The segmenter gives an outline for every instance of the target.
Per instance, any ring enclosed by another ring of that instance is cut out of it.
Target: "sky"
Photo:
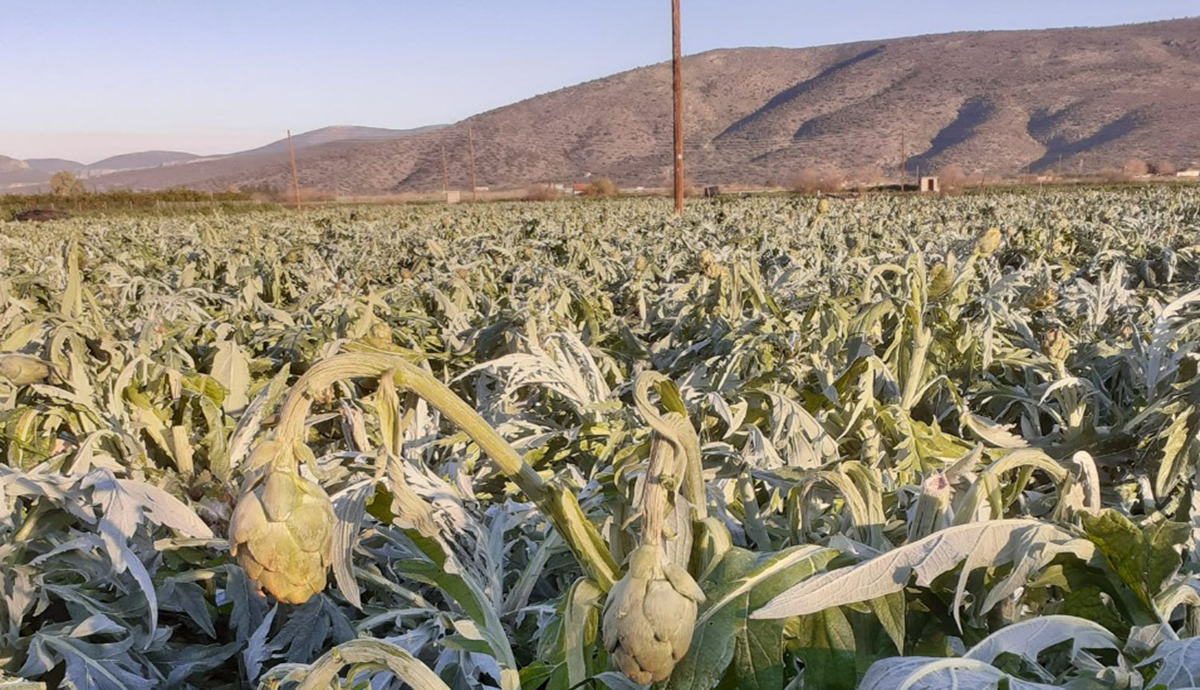
[[[451,122],[528,97],[670,58],[670,3],[666,0],[325,0],[0,0],[0,154],[20,158],[61,157],[88,163],[116,153],[155,149],[217,154],[255,147],[281,138],[287,129],[300,132],[335,124],[403,128]],[[801,47],[952,31],[1113,25],[1200,15],[1200,0],[789,0],[682,0],[684,53],[747,46]]]

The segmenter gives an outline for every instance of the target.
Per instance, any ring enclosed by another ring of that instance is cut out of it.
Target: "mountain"
[[[294,149],[299,150],[330,143],[343,142],[370,141],[397,139],[412,135],[435,131],[443,126],[437,125],[406,130],[340,125],[314,130],[293,136],[292,143]],[[288,142],[285,138],[261,147],[241,152],[234,155],[251,155],[287,152]]]
[[[957,163],[970,172],[1009,173],[1067,168],[1095,171],[1133,159],[1168,159],[1181,166],[1200,163],[1200,18],[1128,26],[1004,32],[970,32],[798,49],[750,48],[711,51],[684,59],[687,175],[697,182],[786,183],[804,168],[897,170],[904,140],[910,169],[930,170]],[[442,128],[395,139],[321,143],[297,152],[301,185],[345,194],[441,189],[443,145],[454,187],[467,187],[468,133],[473,131],[478,184],[496,187],[608,175],[624,186],[663,184],[671,165],[670,65],[664,62],[542,95]],[[290,181],[287,156],[277,151],[104,176],[100,185],[154,189],[182,184],[208,190],[264,183],[286,188]]]
[[[31,167],[27,162],[13,158],[0,155],[0,190],[16,189],[29,185],[41,184],[48,181],[50,176]]]
[[[197,154],[169,151],[145,151],[133,153],[123,154],[107,158],[83,167],[80,171],[82,177],[92,178],[119,172],[131,170],[139,170],[180,164],[200,158]]]
[[[83,163],[62,159],[48,158],[50,159],[28,159],[24,162],[32,169],[50,175],[59,171],[75,172],[85,167]]]

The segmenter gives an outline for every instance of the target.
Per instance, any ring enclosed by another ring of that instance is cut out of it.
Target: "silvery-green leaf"
[[[952,527],[853,567],[829,572],[796,585],[778,596],[752,615],[756,618],[780,618],[814,613],[825,608],[874,599],[904,589],[913,573],[917,576],[917,585],[928,587],[937,576],[952,569],[965,560],[992,568],[1019,561],[1025,557],[1016,548],[1030,530],[1041,532],[1044,539],[1069,540],[1073,535],[1058,527],[1035,520],[1004,520]]]

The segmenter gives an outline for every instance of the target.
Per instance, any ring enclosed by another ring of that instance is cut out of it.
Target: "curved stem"
[[[669,413],[664,417],[649,401],[649,387],[655,383],[670,384],[670,379],[656,372],[642,372],[635,383],[634,400],[639,412],[655,432],[675,448],[675,457],[682,459],[684,466],[676,469],[680,474],[682,494],[692,506],[694,522],[707,518],[707,498],[704,482],[699,440],[688,418],[681,413]]]
[[[474,441],[503,474],[516,484],[529,500],[535,503],[568,544],[585,569],[603,582],[616,581],[616,566],[608,552],[597,552],[596,540],[588,539],[587,530],[572,529],[572,523],[582,515],[568,515],[541,477],[478,413],[435,377],[400,356],[392,354],[356,352],[334,356],[313,366],[292,387],[281,409],[278,438],[287,448],[304,441],[305,420],[311,409],[314,395],[336,382],[347,378],[364,377],[376,378],[390,372],[398,386],[423,398]],[[281,453],[280,461],[295,464],[295,453]]]

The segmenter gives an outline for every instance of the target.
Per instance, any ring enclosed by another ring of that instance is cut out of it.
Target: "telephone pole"
[[[441,145],[441,149],[443,180],[443,192],[445,198],[448,194],[448,176],[447,159],[444,142]]]
[[[906,162],[907,162],[905,133],[903,131],[901,134],[900,151],[901,155],[900,162],[900,189],[903,193],[905,189],[906,177]]]
[[[673,59],[674,161],[674,193],[676,214],[682,214],[684,203],[683,179],[684,175],[683,162],[683,104],[682,81],[681,32],[681,15],[680,0],[672,0]]]
[[[287,138],[293,187],[294,201],[297,211],[301,206],[298,182],[298,176],[294,149],[290,130],[287,130]]]
[[[472,203],[477,201],[476,171],[473,144],[473,129],[469,129],[468,132],[469,159],[470,163],[470,178],[472,197]]]

